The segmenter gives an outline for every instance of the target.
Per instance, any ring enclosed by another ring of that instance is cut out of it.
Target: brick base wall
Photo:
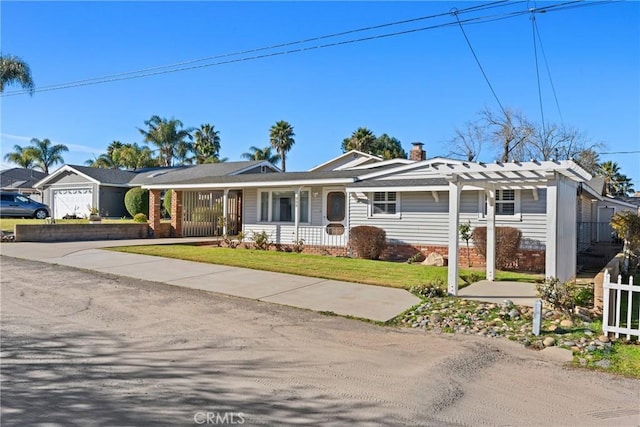
[[[422,261],[429,254],[434,252],[443,256],[446,262],[448,255],[448,247],[444,246],[414,245],[389,245],[387,249],[383,254],[381,259],[392,261],[405,261],[419,253],[423,254],[418,260],[418,262]],[[514,270],[540,273],[544,272],[545,266],[545,250],[522,250],[517,253],[517,262],[514,266]],[[484,257],[471,245],[467,251],[467,246],[460,246],[459,249],[458,259],[460,267],[467,267],[470,261],[471,267],[486,267],[486,261]]]
[[[150,237],[150,228],[148,224],[144,223],[142,224],[50,224],[36,225],[16,224],[14,228],[15,232],[15,241],[20,242],[40,242],[63,241],[82,241],[105,240],[140,239]]]

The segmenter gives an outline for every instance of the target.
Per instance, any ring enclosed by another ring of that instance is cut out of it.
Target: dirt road
[[[248,425],[552,425],[640,425],[640,381],[569,369],[504,340],[429,334],[411,330],[389,328],[297,309],[56,266],[1,257],[2,426],[51,425],[116,426],[241,424]]]

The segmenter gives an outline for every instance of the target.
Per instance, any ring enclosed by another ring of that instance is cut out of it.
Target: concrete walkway
[[[473,300],[497,303],[501,303],[505,300],[510,300],[517,305],[533,307],[535,302],[539,297],[535,289],[535,285],[531,283],[506,281],[494,282],[484,280],[472,284],[459,290],[458,296],[466,299]]]
[[[114,241],[41,243],[20,242],[0,244],[1,255],[91,270],[183,287],[208,291],[318,311],[323,311],[380,321],[386,321],[419,303],[419,299],[405,290],[255,270],[142,255],[109,251],[100,249],[105,247],[156,244],[201,242],[208,239],[181,239],[122,240]]]

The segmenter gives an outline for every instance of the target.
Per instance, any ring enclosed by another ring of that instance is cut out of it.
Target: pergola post
[[[457,177],[453,177],[455,181],[449,181],[449,229],[448,262],[448,293],[457,297],[458,289],[458,269],[459,247],[459,220],[460,202],[461,188],[462,184],[457,181]]]
[[[487,202],[487,209],[486,218],[487,222],[486,233],[486,279],[489,281],[495,281],[496,239],[495,216],[495,202],[496,190],[490,189],[486,190]]]
[[[557,249],[558,245],[557,238],[557,208],[558,204],[557,195],[557,181],[555,179],[549,180],[547,184],[546,195],[547,225],[545,255],[545,277],[557,277]]]
[[[299,230],[300,208],[300,188],[296,188],[294,191],[295,195],[294,208],[294,235],[295,239],[293,243],[298,244],[299,238]]]
[[[222,232],[223,236],[228,234],[227,233],[228,229],[227,225],[228,219],[228,199],[229,189],[224,189],[223,194],[223,211],[222,213],[223,217]]]

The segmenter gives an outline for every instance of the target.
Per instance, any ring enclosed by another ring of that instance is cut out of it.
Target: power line
[[[154,67],[142,70],[110,75],[102,78],[95,78],[59,84],[35,89],[34,92],[40,92],[65,89],[84,86],[139,78],[228,64],[285,55],[312,50],[351,44],[402,35],[452,26],[457,24],[455,21],[447,23],[361,38],[287,50],[283,51],[263,54],[205,64],[195,65],[172,69],[163,69],[173,67],[180,63],[164,66]],[[483,23],[512,18],[526,14],[531,11],[519,11],[506,14],[471,18],[459,22],[467,24]],[[492,8],[505,3],[504,1],[495,2],[464,9],[465,13],[470,9],[478,10],[482,8]],[[19,90],[3,93],[1,97],[22,95],[30,92],[25,90]],[[570,6],[583,0],[575,0],[552,6],[556,8],[566,5]],[[218,56],[214,58],[236,56],[243,53],[237,52]],[[586,5],[593,5],[613,2],[618,0],[605,0],[605,1],[589,3]],[[273,47],[265,47],[250,50],[246,52],[255,52],[275,48]],[[304,40],[281,44],[286,46],[304,43]],[[202,58],[197,60],[185,61],[185,63],[192,63],[207,60]],[[373,27],[380,27],[394,25],[394,22]],[[326,35],[314,39],[333,37],[336,35]],[[536,10],[544,11],[551,6],[547,6]],[[350,32],[364,31],[364,29],[350,30]],[[561,8],[552,11],[565,10]],[[426,19],[429,17],[421,17]],[[421,18],[413,18],[417,20]]]
[[[249,54],[318,41],[352,34],[421,21],[449,15],[448,11],[441,13],[365,27],[289,42],[255,48],[234,52],[204,57],[180,62],[107,75],[64,83],[46,86],[36,89],[39,91],[45,91],[62,86],[85,83],[101,80],[112,81],[113,78],[154,71],[173,68],[201,62]],[[461,13],[465,13],[489,9],[503,5],[499,7],[507,6],[508,0],[501,0],[493,2],[461,9]],[[524,0],[511,3],[512,4],[524,3]],[[12,91],[7,94],[10,95],[21,91]]]
[[[536,28],[536,21],[535,14],[536,13],[532,12],[531,17],[532,27],[533,43],[535,63],[538,93],[540,111],[541,115],[543,134],[546,136],[544,113],[542,98],[542,94],[541,90],[537,51],[536,34],[535,30]]]
[[[635,150],[637,151],[626,151],[608,152],[597,152],[596,154],[602,155],[621,154],[636,154],[640,153],[640,150]]]
[[[470,49],[483,76],[499,106],[506,118],[507,114],[506,111],[499,99],[480,62],[461,23],[459,19],[457,9],[453,9],[451,13],[453,14],[456,19],[458,25],[462,32],[467,44]]]
[[[551,74],[549,66],[544,48],[540,35],[539,29],[537,25],[537,21],[534,20],[535,33],[534,38],[537,35],[538,40],[540,44],[540,47],[544,61],[548,76],[555,102],[561,122],[564,128],[564,122],[559,103],[557,95]]]

